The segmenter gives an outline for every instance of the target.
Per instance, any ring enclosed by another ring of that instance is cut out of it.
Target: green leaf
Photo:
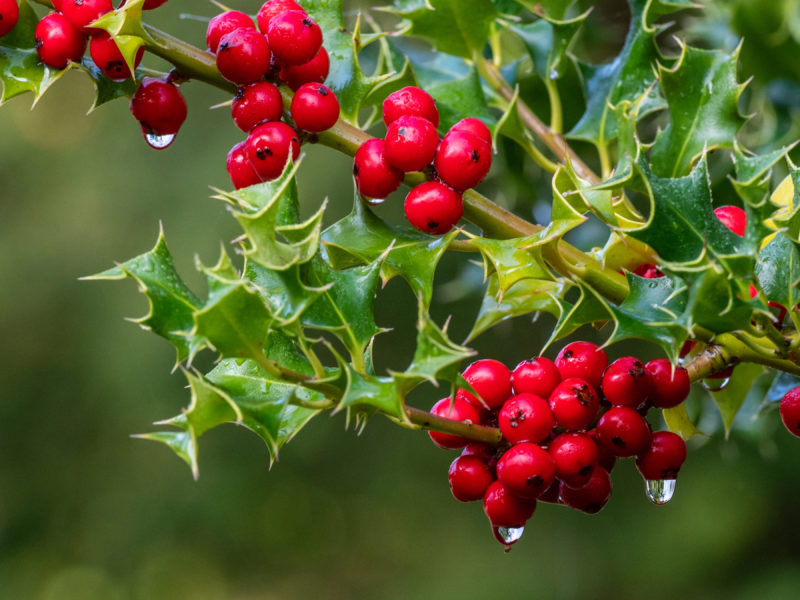
[[[371,409],[378,409],[386,414],[405,421],[407,418],[405,414],[403,398],[399,386],[393,377],[379,377],[371,375],[363,375],[356,371],[351,365],[347,364],[344,369],[347,376],[347,387],[336,411],[343,409],[354,409],[358,412],[364,408]]]
[[[729,276],[713,268],[708,268],[697,277],[690,286],[686,312],[684,319],[685,326],[690,330],[697,324],[716,333],[720,333],[746,329],[749,325],[755,305],[743,302],[740,297],[749,297],[746,282],[742,282],[735,288]]]
[[[325,289],[319,289],[307,286],[302,280],[299,264],[282,271],[268,269],[257,263],[248,261],[245,266],[244,276],[252,285],[266,304],[273,318],[279,321],[281,326],[286,326],[298,320],[305,310],[323,293]]]
[[[80,64],[84,72],[88,75],[95,85],[95,97],[92,105],[89,110],[90,113],[102,105],[115,99],[126,97],[132,97],[136,90],[137,85],[135,81],[131,78],[121,82],[115,82],[107,78],[89,57],[84,57]],[[142,76],[137,76],[138,80]]]
[[[177,361],[180,362],[197,353],[203,344],[198,340],[186,334],[194,327],[193,313],[204,304],[183,282],[175,269],[172,257],[167,247],[162,228],[155,247],[150,251],[104,272],[82,279],[87,280],[120,280],[131,276],[139,285],[139,289],[147,297],[150,309],[147,315],[134,321],[147,330],[151,330],[172,343],[177,351]]]
[[[800,248],[783,234],[779,232],[759,253],[755,268],[755,272],[760,288],[769,300],[780,304],[788,309],[795,307],[800,300],[800,291],[797,286],[800,281]]]
[[[572,4],[574,4],[574,0],[516,0],[517,3],[526,8],[531,12],[539,16],[548,17],[552,19],[562,19],[565,15]]]
[[[566,53],[589,13],[588,11],[572,19],[561,21],[544,17],[531,23],[521,25],[511,26],[510,29],[520,36],[539,76],[543,79],[557,79],[561,77],[562,71],[566,62]]]
[[[488,125],[493,125],[495,120],[490,112],[482,87],[480,77],[475,69],[471,69],[465,77],[428,88],[426,89],[436,101],[440,117],[440,129],[447,130],[467,115],[482,120]]]
[[[481,51],[488,40],[491,26],[499,14],[490,0],[426,0],[425,2],[411,1],[396,1],[394,7],[388,10],[402,17],[405,21],[400,33],[420,37],[428,41],[438,50],[445,53],[468,58]]]
[[[721,390],[709,393],[719,409],[725,429],[726,438],[730,435],[730,427],[757,378],[764,373],[764,367],[751,363],[745,363],[736,366],[727,385]]]
[[[677,434],[684,440],[688,440],[697,434],[701,433],[690,419],[684,402],[676,407],[662,410],[662,414],[668,429],[672,432]]]
[[[714,50],[705,50],[684,46],[679,60],[671,70],[659,65],[660,85],[666,99],[670,115],[670,123],[657,136],[651,152],[651,161],[654,172],[662,176],[674,177],[687,174],[695,157],[707,150],[719,147],[731,147],[736,132],[744,120],[739,113],[737,103],[745,85],[737,83],[736,71],[739,49],[731,54]]]

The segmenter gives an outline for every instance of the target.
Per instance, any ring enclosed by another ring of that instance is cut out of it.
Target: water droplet
[[[649,500],[654,504],[661,505],[668,503],[672,498],[674,494],[676,486],[676,479],[667,479],[665,480],[646,480],[646,493]]]
[[[158,135],[151,133],[145,133],[144,136],[146,141],[148,145],[155,149],[163,149],[169,146],[174,140],[176,136],[175,134]]]
[[[710,392],[717,392],[723,390],[727,386],[730,381],[730,377],[720,379],[702,379],[702,386]]]
[[[385,202],[385,198],[370,198],[364,197],[364,202],[368,205],[373,206],[377,206],[382,204]]]
[[[558,79],[558,77],[559,75],[557,70],[555,69],[551,69],[549,73],[549,78],[553,80]]]
[[[502,544],[506,545],[506,552],[510,551],[510,547],[522,537],[525,528],[523,527],[493,527],[493,532],[496,539]]]

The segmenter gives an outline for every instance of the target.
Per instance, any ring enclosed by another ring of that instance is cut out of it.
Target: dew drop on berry
[[[169,146],[174,140],[176,136],[175,134],[170,134],[160,135],[152,133],[145,133],[144,136],[148,145],[155,149],[163,149]]]
[[[707,391],[712,392],[717,392],[721,391],[726,388],[730,381],[731,377],[727,377],[722,379],[702,379],[702,385]]]
[[[662,505],[668,503],[672,498],[674,494],[676,486],[676,479],[668,479],[664,480],[646,480],[645,484],[647,498],[653,503],[657,505]]]
[[[493,527],[493,532],[497,540],[506,546],[506,551],[510,551],[510,546],[520,540],[524,532],[525,526],[520,527]]]

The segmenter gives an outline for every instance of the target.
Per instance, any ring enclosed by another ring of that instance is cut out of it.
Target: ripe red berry
[[[483,505],[484,511],[491,524],[496,527],[522,527],[533,514],[536,507],[536,501],[519,498],[506,489],[498,480],[489,485],[483,499]]]
[[[538,445],[533,443],[521,443],[513,446],[503,454],[497,463],[497,478],[511,493],[522,498],[535,499],[549,487],[555,481],[556,469],[555,464],[549,453]]]
[[[339,103],[333,91],[322,83],[305,83],[297,90],[291,102],[291,115],[297,127],[305,131],[316,133],[329,129],[338,121],[340,110]]]
[[[512,385],[515,393],[531,393],[547,399],[561,381],[561,375],[553,362],[546,358],[540,356],[527,361],[523,361],[518,364],[512,373]]]
[[[584,380],[579,378],[568,378],[558,385],[549,398],[550,406],[558,425],[569,431],[587,430],[596,417],[599,407],[599,399],[593,387]]]
[[[281,94],[277,87],[271,83],[264,81],[259,81],[238,89],[232,105],[232,117],[235,123],[242,131],[249,132],[256,126],[263,122],[280,120],[283,114],[283,102]]]
[[[656,359],[647,363],[646,368],[650,376],[651,386],[649,397],[654,406],[661,408],[671,408],[679,405],[688,397],[691,383],[686,370],[682,367],[673,367],[668,359]]]
[[[580,487],[571,487],[562,482],[559,491],[562,502],[566,505],[589,514],[594,514],[600,511],[607,503],[611,496],[612,486],[610,475],[602,466],[598,465],[593,469],[588,482]]]
[[[270,65],[270,48],[265,37],[255,29],[240,28],[222,36],[217,49],[216,64],[221,74],[228,80],[238,84],[243,85],[255,82],[262,78],[268,70]]]
[[[291,155],[292,160],[296,160],[299,156],[300,142],[296,132],[290,127],[281,121],[272,121],[258,126],[252,130],[246,141],[247,155],[259,176],[264,180],[272,180],[281,175]]]
[[[641,277],[648,279],[659,278],[664,276],[663,272],[660,271],[657,266],[649,263],[645,263],[640,265],[633,270],[633,273]]]
[[[448,476],[451,492],[456,499],[462,502],[469,502],[482,499],[487,489],[494,479],[492,474],[486,462],[477,456],[462,454],[453,461],[450,466]]]
[[[508,399],[502,406],[498,416],[498,425],[505,439],[512,443],[527,442],[541,443],[549,437],[555,424],[554,418],[548,402],[541,397],[528,393],[521,393]]]
[[[596,428],[597,432],[596,436],[600,443],[611,453],[619,457],[627,457],[637,455],[646,450],[649,446],[651,439],[651,433],[648,423],[635,409],[624,406],[615,406],[608,410],[599,420]]]
[[[621,406],[637,407],[647,399],[651,387],[650,376],[643,363],[635,357],[622,357],[610,364],[605,371],[602,380],[602,390],[605,397],[612,405]]]
[[[158,8],[167,2],[167,0],[145,0],[143,7],[144,10],[152,10]]]
[[[34,34],[34,44],[40,59],[45,65],[57,69],[64,69],[70,61],[80,61],[86,49],[87,37],[73,26],[61,13],[51,13],[40,20],[36,26]]]
[[[113,10],[112,0],[62,0],[60,11],[70,22],[76,29],[80,29],[83,33],[92,34],[98,31],[86,26],[94,21],[103,15]]]
[[[551,442],[548,450],[555,463],[556,469],[556,476],[562,481],[572,486],[578,487],[584,484],[590,479],[593,468],[598,464],[599,457],[597,445],[588,435],[580,433],[562,433]]]
[[[596,388],[600,387],[603,374],[608,364],[607,354],[595,344],[583,341],[576,341],[565,346],[557,356],[555,363],[563,378],[577,377],[585,380]]]
[[[281,68],[279,76],[291,89],[296,91],[300,86],[306,83],[323,83],[328,76],[330,65],[329,56],[326,50],[323,46],[314,58],[306,63],[298,65],[285,65]]]
[[[416,116],[427,120],[437,127],[439,123],[439,116],[434,99],[426,92],[418,87],[408,86],[389,95],[384,101],[382,107],[384,123],[388,126],[401,117],[406,116]]]
[[[679,471],[686,458],[686,446],[683,440],[678,435],[668,431],[661,431],[653,433],[649,448],[637,458],[636,465],[645,480],[657,480],[676,479]]]
[[[273,53],[279,62],[284,64],[299,65],[306,63],[313,59],[321,49],[323,40],[321,29],[317,23],[303,11],[291,10],[275,16],[270,20],[266,34]]]
[[[269,0],[262,5],[258,13],[257,18],[258,28],[265,35],[268,31],[269,24],[272,18],[288,11],[298,11],[305,12],[302,6],[293,0]]]
[[[488,463],[494,458],[496,452],[494,447],[492,447],[486,444],[476,442],[472,442],[467,444],[462,451],[461,456],[475,456],[480,458],[484,461]]]
[[[433,181],[428,181],[414,187],[406,197],[404,205],[404,212],[410,223],[419,230],[431,234],[443,234],[449,231],[460,219],[463,213],[462,197],[460,193],[439,182]]]
[[[782,420],[789,432],[796,436],[800,437],[800,387],[795,387],[787,392],[783,397],[780,403],[780,412]]]
[[[262,182],[262,180],[256,171],[253,165],[247,156],[246,149],[246,140],[236,144],[228,153],[226,167],[233,185],[237,189],[257,184]]]
[[[406,172],[417,171],[424,168],[433,161],[439,142],[438,134],[434,125],[429,121],[423,118],[415,116],[405,116],[397,119],[389,125],[385,138],[385,151],[388,162],[393,166]]]
[[[742,238],[745,234],[747,221],[746,213],[740,207],[729,205],[715,208],[714,212],[718,219],[731,231]]]
[[[480,424],[481,420],[478,410],[468,402],[456,396],[453,401],[448,397],[444,398],[435,403],[431,409],[431,413],[438,416],[464,422],[469,422],[475,424]],[[429,435],[434,443],[441,448],[450,449],[464,448],[471,440],[460,436],[433,431],[428,431]]]
[[[479,395],[480,399],[468,393],[464,395],[475,407],[494,409],[501,407],[506,400],[512,395],[511,374],[507,367],[502,362],[492,359],[481,359],[470,364],[462,374],[465,379]]]
[[[130,110],[141,126],[144,133],[161,136],[177,133],[187,116],[187,103],[177,86],[159,79],[146,77],[141,82],[130,102]]]
[[[0,0],[0,37],[2,37],[9,33],[17,24],[19,16],[19,8],[17,0]]]
[[[353,171],[357,188],[360,194],[369,198],[381,199],[386,197],[397,189],[403,180],[403,172],[393,167],[386,161],[384,151],[384,140],[377,138],[371,138],[360,146],[355,155]]]
[[[463,119],[450,128],[450,133],[454,132],[465,131],[473,134],[491,146],[492,142],[492,136],[491,132],[486,124],[478,119],[469,117],[464,119]]]
[[[434,163],[439,179],[458,190],[465,190],[476,186],[483,180],[490,170],[492,161],[491,146],[473,134],[465,131],[449,132],[441,142],[435,156]]]
[[[110,36],[107,32],[104,31],[91,37],[89,44],[89,51],[93,61],[101,69],[105,76],[114,81],[123,81],[131,78],[131,71],[115,41]],[[141,62],[144,52],[143,46],[136,51],[134,67],[138,67]]]
[[[206,41],[209,51],[216,55],[221,38],[225,35],[241,28],[248,29],[255,29],[255,25],[250,17],[242,11],[231,10],[222,13],[212,18],[209,22],[206,35]]]
[[[586,432],[589,437],[596,443],[598,451],[598,464],[604,468],[607,472],[611,473],[616,463],[617,457],[608,450],[598,441],[597,433],[597,429],[592,429]]]

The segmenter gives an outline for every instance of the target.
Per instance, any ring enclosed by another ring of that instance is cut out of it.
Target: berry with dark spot
[[[649,398],[653,405],[659,408],[672,408],[682,403],[689,395],[691,383],[687,371],[682,367],[674,367],[668,359],[654,359],[645,365],[650,377],[651,385]]]
[[[660,431],[652,434],[652,438],[649,447],[636,459],[636,465],[645,480],[659,480],[676,479],[679,471],[686,459],[686,446],[681,437],[674,433],[667,431]]]
[[[466,455],[462,454],[453,461],[450,466],[448,476],[451,492],[456,499],[462,502],[469,502],[482,499],[487,489],[494,479],[492,474],[486,462],[476,455]]]
[[[303,11],[291,10],[282,13],[271,18],[269,22],[266,35],[273,53],[278,61],[283,64],[294,65],[301,65],[313,59],[321,49],[323,40],[321,30],[318,24]]]
[[[256,171],[253,165],[247,156],[246,147],[246,140],[236,144],[228,153],[226,167],[232,183],[236,189],[251,186],[263,181]]]
[[[602,391],[604,396],[612,405],[621,406],[637,407],[647,399],[651,387],[650,376],[644,364],[638,359],[634,357],[622,357],[610,364],[605,371],[602,380]]]
[[[385,146],[386,158],[393,166],[406,172],[421,170],[433,161],[439,142],[439,138],[434,125],[429,121],[423,118],[415,116],[404,116],[394,121],[388,128],[385,138]]]
[[[549,398],[549,404],[558,425],[569,431],[587,430],[596,417],[599,409],[599,398],[593,387],[585,380],[574,377],[565,380],[557,386]]]
[[[563,378],[577,377],[585,380],[598,389],[601,385],[603,373],[608,365],[608,359],[606,353],[595,344],[583,341],[578,341],[569,344],[563,348],[556,358],[555,363]]]
[[[269,24],[273,18],[288,11],[296,11],[305,12],[302,6],[293,0],[269,0],[262,5],[257,15],[257,22],[259,30],[266,35],[268,31]]]
[[[264,122],[280,120],[283,114],[283,100],[280,92],[276,86],[266,81],[259,81],[238,89],[232,104],[232,117],[236,125],[244,132],[249,132],[256,126]]]
[[[40,20],[36,26],[34,34],[34,44],[41,62],[50,67],[57,69],[64,69],[70,61],[80,61],[86,49],[87,37],[72,25],[68,19],[59,13],[51,13]]]
[[[246,141],[246,147],[247,155],[259,176],[265,181],[274,179],[281,175],[289,159],[295,160],[299,157],[300,142],[296,132],[290,127],[281,121],[272,121],[258,126],[252,130]]]
[[[512,373],[512,385],[515,393],[531,393],[547,399],[561,381],[561,376],[556,366],[551,360],[540,356],[527,361],[523,361],[518,364]]]
[[[581,487],[571,487],[562,482],[559,491],[561,501],[566,505],[589,514],[595,514],[604,508],[611,496],[612,486],[610,475],[603,467],[597,465],[593,469],[587,482]]]
[[[551,442],[548,450],[555,463],[556,469],[556,476],[562,481],[573,487],[579,487],[589,481],[593,469],[598,463],[599,457],[597,445],[588,435],[581,433],[562,433]]]
[[[431,234],[443,234],[449,231],[460,219],[463,213],[462,197],[460,193],[437,181],[429,181],[415,186],[407,195],[404,204],[404,212],[410,223],[420,231]]]
[[[223,77],[239,85],[246,85],[260,80],[267,72],[270,66],[270,47],[265,36],[253,28],[240,28],[222,36],[217,49],[216,64]]]
[[[789,432],[796,436],[800,437],[800,387],[795,387],[787,392],[780,401],[780,412],[782,420]]]
[[[497,462],[497,478],[509,491],[520,498],[535,499],[548,488],[554,482],[556,473],[555,463],[548,452],[535,443],[519,443],[508,449]]]
[[[477,424],[481,423],[480,415],[477,409],[469,403],[457,396],[452,401],[450,397],[444,398],[435,403],[430,412],[435,415],[459,421]],[[441,448],[450,449],[462,448],[471,442],[469,439],[456,435],[443,433],[435,431],[427,432],[434,443]]]
[[[441,142],[435,156],[434,164],[439,178],[444,182],[458,190],[464,190],[477,186],[486,176],[490,170],[492,161],[491,146],[475,135],[467,131],[450,131]]]
[[[414,86],[408,86],[392,93],[385,99],[382,105],[383,119],[387,127],[402,116],[415,116],[425,119],[437,127],[439,123],[439,114],[434,100],[426,91]]]
[[[492,359],[481,359],[470,364],[463,373],[464,378],[478,394],[480,399],[465,391],[465,397],[477,407],[492,409],[500,408],[512,394],[511,377],[510,371],[502,362]]]
[[[105,76],[112,80],[118,82],[128,80],[131,76],[131,71],[124,58],[115,40],[111,38],[107,32],[103,32],[93,35],[89,43],[89,51],[93,61],[101,69]],[[138,67],[143,57],[144,51],[143,45],[137,50],[134,61],[134,67]]]
[[[231,10],[222,13],[212,18],[209,22],[206,35],[206,41],[209,51],[215,54],[217,53],[219,44],[222,37],[238,29],[255,29],[255,25],[252,19],[248,15],[241,11]]]
[[[384,199],[400,186],[403,179],[403,172],[391,166],[385,158],[384,147],[384,140],[377,138],[371,138],[360,146],[355,155],[353,171],[357,188],[360,194],[369,198]]]
[[[331,128],[339,118],[340,106],[335,94],[330,88],[320,83],[305,83],[297,90],[291,102],[291,116],[297,126],[302,130],[314,133],[318,133]]]
[[[528,393],[522,393],[512,397],[503,404],[498,416],[498,424],[504,438],[512,443],[527,442],[541,443],[549,437],[555,425],[555,421],[548,402],[541,397]]]
[[[624,406],[615,406],[607,411],[599,420],[596,428],[597,432],[596,436],[598,441],[611,453],[618,457],[628,457],[640,454],[648,449],[651,439],[651,432],[648,423],[635,409]]]

